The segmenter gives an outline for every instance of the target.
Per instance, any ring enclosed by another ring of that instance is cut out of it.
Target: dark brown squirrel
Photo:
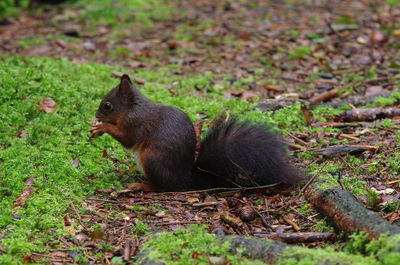
[[[119,85],[111,90],[100,103],[96,116],[99,122],[90,129],[91,137],[98,137],[105,133],[109,134],[127,148],[135,151],[145,175],[152,185],[158,189],[168,191],[180,191],[222,187],[258,186],[279,183],[291,186],[297,184],[305,179],[304,174],[299,170],[289,165],[286,161],[285,146],[278,135],[268,127],[238,121],[234,118],[226,119],[221,118],[216,120],[204,139],[201,143],[197,159],[195,159],[196,145],[196,136],[194,128],[190,119],[183,111],[174,107],[154,103],[144,97],[132,83],[128,75],[123,75]]]

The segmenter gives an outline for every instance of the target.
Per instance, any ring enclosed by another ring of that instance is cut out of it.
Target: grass
[[[106,25],[112,27],[120,28],[126,26],[127,23],[136,23],[142,27],[150,27],[154,26],[154,20],[164,20],[183,16],[185,12],[177,12],[176,7],[175,9],[170,7],[168,1],[146,0],[121,0],[117,1],[109,0],[78,0],[74,5],[82,6],[82,11],[79,19],[82,21],[89,21],[93,25]]]
[[[113,80],[108,75],[109,68],[104,66],[85,65],[77,67],[67,61],[38,58],[27,59],[0,56],[0,80],[2,93],[0,97],[1,120],[0,131],[1,138],[0,149],[1,170],[0,175],[0,206],[2,210],[0,216],[0,227],[5,238],[1,242],[0,264],[11,257],[21,256],[29,250],[38,250],[42,248],[51,228],[57,228],[57,234],[62,232],[62,217],[69,204],[68,195],[74,202],[93,192],[97,187],[119,186],[118,176],[114,172],[115,168],[109,161],[102,159],[99,151],[107,145],[107,138],[90,143],[87,135],[88,123],[104,90],[102,85],[111,86]],[[31,176],[35,176],[34,192],[26,204],[18,213],[19,218],[11,218],[15,213],[12,206],[13,201],[19,196],[24,188],[24,181]],[[40,111],[38,104],[44,97],[52,97],[57,103],[57,111],[47,114]],[[108,146],[109,151],[116,157],[124,157],[124,152],[114,143]],[[26,131],[26,137],[20,138],[16,136],[20,130]],[[80,162],[75,167],[72,162],[76,158]],[[61,194],[55,187],[63,191],[65,195]]]

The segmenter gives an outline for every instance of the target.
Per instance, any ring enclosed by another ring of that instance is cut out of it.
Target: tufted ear
[[[121,78],[121,80],[119,86],[118,92],[121,94],[126,95],[131,95],[135,94],[136,90],[130,79],[130,77],[126,74],[124,74]]]

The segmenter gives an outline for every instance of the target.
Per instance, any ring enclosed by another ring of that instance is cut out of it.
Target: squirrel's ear
[[[122,93],[123,94],[133,94],[135,89],[131,81],[129,76],[125,74],[121,77],[120,85],[119,83],[119,88],[118,92]]]

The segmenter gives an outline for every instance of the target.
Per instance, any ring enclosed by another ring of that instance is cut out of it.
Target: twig
[[[299,216],[304,219],[314,224],[318,223],[317,222],[311,219],[300,212],[295,208],[291,206],[289,208],[293,211]]]
[[[275,232],[276,230],[270,225],[268,223],[264,217],[254,206],[250,205],[249,205],[257,214],[260,218],[264,227],[269,230]]]
[[[214,188],[199,190],[188,191],[180,192],[162,192],[158,194],[189,194],[196,193],[211,192],[215,192],[222,191],[220,192],[227,191],[245,191],[258,189],[274,187],[279,185],[282,183],[277,183],[273,184],[259,186],[251,187],[227,188],[220,187],[218,188]]]
[[[299,200],[299,199],[307,188],[310,186],[319,174],[326,165],[328,161],[325,161],[324,163],[319,169],[310,179],[303,187],[299,192],[299,194],[293,199],[289,201],[289,202],[277,209],[277,211],[279,211],[283,208],[289,206],[291,206],[292,203]]]
[[[187,221],[171,222],[167,222],[169,221],[164,222],[160,222],[156,221],[157,222],[145,222],[146,224],[158,226],[174,225],[187,224],[194,224],[199,222],[197,221]]]
[[[192,206],[196,207],[200,207],[213,206],[218,205],[224,202],[225,201],[213,201],[209,202],[195,203],[193,203]]]
[[[297,232],[299,232],[301,230],[299,226],[293,221],[290,219],[286,217],[283,217],[283,218],[285,221],[286,222],[293,227],[296,231]]]
[[[118,204],[121,202],[114,200],[99,199],[97,198],[87,198],[84,200],[89,201],[96,201],[103,202],[114,203]]]
[[[59,192],[67,199],[70,201],[69,203],[69,204],[72,208],[72,209],[77,216],[77,219],[79,223],[82,227],[85,227],[81,220],[82,219],[76,208],[72,202],[73,200],[70,196],[66,194],[56,186],[54,184],[47,182],[47,183]]]
[[[294,139],[294,141],[298,143],[299,144],[303,145],[304,146],[308,146],[308,143],[304,141],[292,134],[289,134],[290,137]]]

